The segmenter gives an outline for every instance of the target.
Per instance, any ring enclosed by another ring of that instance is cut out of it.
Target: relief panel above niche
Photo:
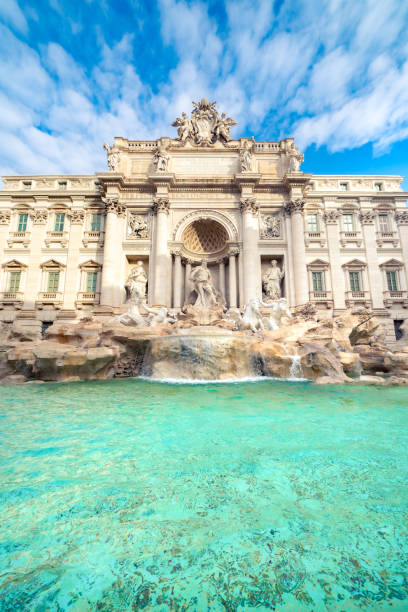
[[[238,156],[205,156],[195,156],[190,154],[185,156],[173,156],[171,160],[171,172],[178,174],[194,174],[201,175],[205,174],[212,175],[223,175],[228,174],[232,175],[239,172],[239,161]]]
[[[136,160],[132,161],[131,166],[131,173],[134,174],[147,174],[151,169],[152,163],[151,159],[138,159],[140,160]]]

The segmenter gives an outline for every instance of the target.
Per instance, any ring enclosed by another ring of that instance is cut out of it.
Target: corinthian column
[[[219,290],[223,297],[225,297],[225,266],[224,259],[222,258],[218,260],[219,268]]]
[[[174,273],[173,280],[174,278],[173,295],[173,307],[179,309],[181,305],[181,284],[182,278],[181,257],[180,250],[173,251],[174,257]]]
[[[118,243],[120,239],[119,230],[119,223],[118,216],[124,214],[125,207],[119,203],[117,197],[107,197],[103,199],[105,206],[106,214],[104,252],[101,282],[101,306],[107,306],[112,307],[120,304],[120,278],[121,250]]]
[[[191,291],[191,283],[190,279],[192,266],[192,262],[190,259],[186,259],[185,262],[185,273],[184,294],[184,301],[186,301]]]
[[[329,255],[331,282],[331,286],[333,298],[333,303],[334,309],[345,309],[345,290],[346,292],[344,273],[341,266],[340,241],[339,228],[338,222],[339,213],[336,209],[326,210],[324,214],[324,219],[326,224],[328,251],[329,249]]]
[[[241,200],[241,207],[243,222],[243,295],[245,305],[250,299],[261,296],[262,287],[261,282],[261,270],[260,257],[258,251],[258,222],[257,213],[259,208],[254,198],[251,197]]]
[[[162,197],[155,198],[153,209],[156,214],[156,231],[155,246],[153,292],[153,303],[162,305],[170,306],[170,290],[171,268],[171,256],[168,249],[168,218],[170,206],[169,199]]]
[[[306,253],[304,237],[304,228],[303,219],[304,201],[300,199],[287,203],[286,211],[291,217],[292,243],[293,268],[294,274],[295,296],[296,306],[304,304],[309,301],[308,288],[308,279],[306,265]]]
[[[367,260],[367,269],[371,295],[372,305],[373,309],[384,309],[383,294],[383,279],[378,260],[377,253],[376,232],[374,222],[375,224],[375,213],[370,210],[360,213],[360,220],[362,227]]]
[[[237,293],[236,270],[236,256],[238,253],[238,249],[232,249],[229,254],[229,308],[237,308]]]

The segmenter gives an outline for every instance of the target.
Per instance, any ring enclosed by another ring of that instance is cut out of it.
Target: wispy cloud
[[[404,37],[408,24],[408,4],[395,0],[380,3],[372,0],[329,0],[325,3],[289,0],[280,4],[265,0],[226,0],[215,9],[204,1],[160,0],[147,12],[134,0],[123,5],[131,17],[128,23],[121,21],[121,27],[108,30],[107,25],[119,22],[114,7],[89,0],[81,7],[91,11],[97,21],[90,23],[83,14],[70,12],[63,39],[55,33],[48,39],[38,35],[39,22],[33,22],[35,15],[22,10],[24,0],[5,0],[0,5],[0,139],[3,172],[90,172],[106,167],[102,144],[117,135],[133,138],[154,138],[171,133],[170,122],[181,112],[190,109],[192,101],[204,96],[218,101],[219,107],[239,121],[235,134],[254,134],[257,138],[271,139],[294,135],[302,149],[314,144],[336,152],[370,143],[378,153],[396,142],[408,138],[408,45]],[[41,17],[45,21],[54,14],[60,17],[70,6],[67,0],[53,0]],[[78,44],[79,36],[86,36],[93,44],[86,56]]]

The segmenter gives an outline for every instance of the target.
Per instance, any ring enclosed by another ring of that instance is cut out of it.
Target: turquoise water
[[[335,610],[408,610],[407,469],[408,427],[408,392],[406,388],[321,387],[306,383],[270,381],[231,384],[175,385],[131,379],[111,382],[94,382],[0,387],[0,611],[148,611]]]

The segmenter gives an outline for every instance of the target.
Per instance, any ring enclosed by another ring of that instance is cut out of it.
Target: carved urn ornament
[[[184,144],[188,140],[197,145],[202,146],[210,146],[218,141],[225,144],[231,140],[230,131],[231,127],[237,123],[223,112],[220,117],[215,107],[216,102],[209,102],[204,98],[199,102],[193,102],[194,107],[190,118],[184,113],[172,123],[172,126],[177,127],[178,136],[177,140]]]

